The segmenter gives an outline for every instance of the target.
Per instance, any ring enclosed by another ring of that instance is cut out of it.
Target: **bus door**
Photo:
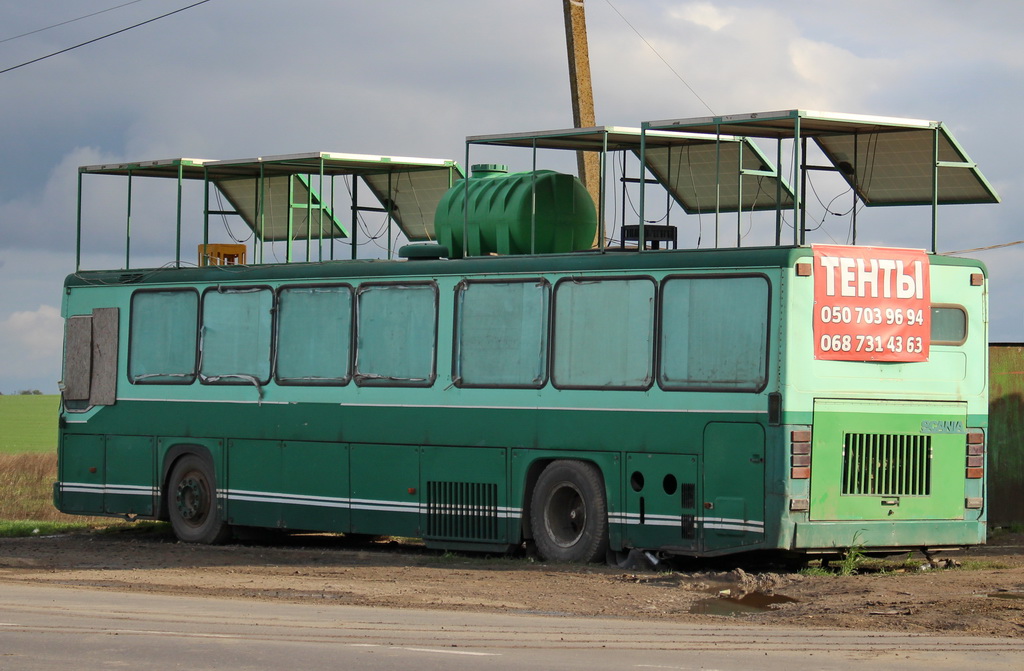
[[[763,428],[758,424],[713,422],[706,426],[704,436],[704,481],[701,518],[703,552],[707,552],[760,543],[764,541],[764,483],[765,437]]]

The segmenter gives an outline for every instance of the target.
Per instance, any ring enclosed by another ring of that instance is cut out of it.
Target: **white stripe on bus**
[[[490,514],[500,519],[519,519],[522,515],[522,508],[500,506],[492,508],[480,505],[460,506],[456,504],[431,505],[427,503],[380,500],[264,492],[245,490],[220,490],[217,497],[229,501],[274,504],[302,505],[315,507],[348,509],[369,512],[389,512],[419,514],[431,512],[446,514]],[[158,488],[135,485],[104,485],[62,482],[59,486],[61,492],[107,495],[155,496]],[[607,515],[610,523],[631,526],[671,527],[683,524],[680,515],[644,515],[642,524],[639,513],[614,512]],[[695,517],[692,521],[708,529],[740,531],[764,533],[764,521],[711,517]]]
[[[543,407],[531,405],[515,406],[483,405],[417,404],[355,403],[326,403],[304,402],[310,405],[329,405],[341,407],[364,408],[452,409],[465,410],[469,409],[492,410],[525,410],[601,412],[675,413],[700,414],[765,414],[765,410],[751,409],[746,410],[674,408],[578,407]],[[225,404],[277,405],[295,405],[294,401],[259,401],[200,399],[139,398],[118,398],[117,401],[144,402],[167,402]]]

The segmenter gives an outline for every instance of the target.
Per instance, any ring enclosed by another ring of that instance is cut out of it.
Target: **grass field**
[[[0,400],[0,454],[56,453],[57,437],[57,418],[59,399],[58,395],[1,395]]]

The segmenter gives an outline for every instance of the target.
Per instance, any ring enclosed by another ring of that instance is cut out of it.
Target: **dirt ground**
[[[985,548],[939,556],[941,566],[929,566],[920,554],[909,561],[863,562],[855,575],[812,575],[749,562],[740,566],[705,562],[646,569],[545,564],[525,557],[503,558],[443,553],[393,541],[358,542],[336,536],[289,536],[256,543],[240,541],[220,546],[198,546],[179,543],[162,527],[147,532],[95,533],[0,540],[0,583],[62,585],[139,592],[203,594],[230,598],[389,607],[659,619],[699,623],[728,622],[788,626],[1024,637],[1024,534],[996,533]]]

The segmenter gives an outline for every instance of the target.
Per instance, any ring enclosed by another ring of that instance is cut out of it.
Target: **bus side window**
[[[644,390],[651,386],[653,379],[653,355],[656,284],[651,278],[595,279],[579,280],[568,278],[559,281],[555,288],[552,381],[557,388],[600,389],[610,388]]]
[[[346,284],[337,286],[295,287],[281,288],[278,299],[276,380],[281,384],[344,385],[350,380],[350,368],[352,332],[352,288]]]
[[[227,289],[219,287],[205,291],[202,301],[202,324],[200,342],[200,372],[203,383],[238,384],[266,384],[270,379],[273,293],[269,288],[237,288]]]
[[[198,294],[193,290],[175,290],[171,291],[137,291],[132,295],[129,339],[128,376],[131,383],[191,384],[196,378],[198,344],[197,337],[198,313]]]
[[[461,283],[456,290],[456,332],[452,377],[458,387],[495,387],[540,388],[546,383],[548,329],[548,311],[550,299],[550,286],[546,281],[535,279],[509,282],[478,281]]]
[[[364,283],[356,291],[356,330],[355,381],[358,386],[402,386],[427,387],[432,385],[436,376],[435,356],[437,335],[438,292],[435,284]]]
[[[659,384],[666,389],[700,389],[730,391],[761,391],[767,382],[767,342],[769,311],[769,284],[763,276],[744,277],[680,277],[667,279],[662,286],[662,298]]]

